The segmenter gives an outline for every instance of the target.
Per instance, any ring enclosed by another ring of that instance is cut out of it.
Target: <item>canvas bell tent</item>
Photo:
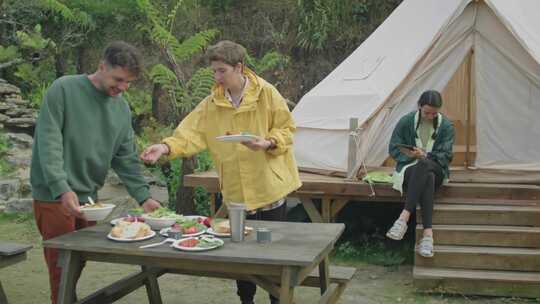
[[[415,109],[420,94],[429,88],[443,92],[444,106],[442,112],[453,121],[456,129],[455,158],[454,165],[499,169],[540,170],[540,0],[405,0],[349,57],[300,100],[293,113],[298,128],[295,137],[295,150],[300,168],[347,172],[349,159],[355,159],[353,166],[357,169],[363,160],[367,166],[381,166],[388,159],[388,144],[394,127],[401,116]],[[350,129],[351,122],[359,127]],[[349,150],[350,143],[357,146]]]

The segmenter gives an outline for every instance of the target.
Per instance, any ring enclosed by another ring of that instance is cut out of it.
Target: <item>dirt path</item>
[[[404,266],[394,269],[359,263],[351,263],[359,270],[343,295],[341,303],[354,304],[410,303],[451,304],[499,304],[540,303],[539,301],[520,299],[496,298],[483,298],[451,297],[439,295],[420,295],[413,292],[411,266]],[[34,244],[34,248],[29,253],[27,261],[0,270],[0,278],[11,304],[35,304],[48,303],[49,292],[47,272],[43,258],[39,237],[32,220],[8,218],[0,214],[0,230],[2,234],[1,239]],[[160,287],[164,303],[186,303],[193,304],[220,303],[227,304],[240,303],[235,293],[235,283],[230,280],[212,279],[175,275],[166,275],[159,278]],[[138,269],[137,267],[92,262],[87,265],[78,287],[79,296],[84,296]],[[296,303],[316,303],[318,291],[313,288],[296,288],[295,295]],[[116,303],[148,303],[145,288],[140,289]],[[256,303],[269,303],[266,293],[259,290],[256,297]]]

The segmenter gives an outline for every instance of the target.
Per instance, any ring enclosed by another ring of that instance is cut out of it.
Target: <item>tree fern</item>
[[[212,86],[214,85],[214,81],[213,72],[211,68],[201,68],[195,72],[187,84],[187,100],[183,103],[184,105],[180,106],[181,108],[189,111],[195,107],[200,101],[210,94]]]
[[[187,61],[189,59],[194,55],[204,50],[208,45],[215,37],[219,33],[218,30],[212,29],[200,32],[192,36],[185,40],[178,46],[174,45],[172,49],[178,63]]]
[[[90,16],[86,13],[77,9],[71,9],[67,6],[61,2],[57,0],[41,0],[41,4],[44,8],[59,14],[67,21],[80,26],[84,28],[91,29],[95,28],[95,24]]]
[[[175,73],[163,64],[158,64],[153,66],[150,72],[150,77],[153,83],[161,85],[162,88],[169,92],[175,88],[178,84],[178,80]]]
[[[270,51],[264,55],[262,59],[257,59],[248,55],[246,59],[247,64],[258,74],[261,74],[267,71],[275,68],[279,66],[284,66],[288,63],[289,59],[288,57],[278,52],[274,51]]]
[[[179,0],[168,15],[167,17],[166,24],[169,29],[170,32],[172,32],[172,29],[174,25],[174,21],[176,18],[177,13],[178,9],[182,6],[183,2],[182,0]]]

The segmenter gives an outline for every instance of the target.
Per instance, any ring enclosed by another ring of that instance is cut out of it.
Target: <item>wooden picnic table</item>
[[[128,243],[112,241],[106,238],[112,226],[104,224],[91,227],[48,240],[42,244],[46,247],[60,249],[59,265],[63,268],[59,294],[59,304],[74,303],[73,292],[76,287],[75,277],[82,261],[92,261],[137,265],[141,265],[141,271],[114,283],[88,296],[77,303],[111,303],[145,284],[150,303],[162,303],[157,277],[165,273],[173,273],[246,280],[252,281],[279,299],[281,304],[293,303],[294,288],[298,286],[318,267],[321,296],[321,303],[335,303],[341,292],[338,285],[330,282],[329,262],[328,258],[344,228],[344,224],[247,221],[247,225],[256,228],[261,227],[270,228],[273,242],[266,244],[257,243],[255,233],[248,235],[245,241],[240,243],[233,243],[226,237],[224,246],[213,250],[201,252],[188,252],[176,250],[166,245],[141,250],[139,246],[156,242],[164,239],[157,236],[147,241]]]
[[[0,269],[26,260],[27,256],[26,252],[32,248],[32,246],[12,242],[0,241]],[[0,283],[0,304],[8,304],[7,298],[3,289],[1,282]]]

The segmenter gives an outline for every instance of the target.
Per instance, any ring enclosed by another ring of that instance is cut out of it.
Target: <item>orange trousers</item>
[[[61,206],[60,202],[45,202],[34,200],[33,206],[36,224],[43,240],[47,240],[76,230],[95,225],[96,222],[79,219],[69,214],[65,208]],[[57,304],[58,291],[61,277],[61,268],[57,266],[59,251],[53,248],[44,248],[44,254],[46,263],[48,268],[51,293],[51,298],[52,304]],[[78,274],[79,277],[84,266],[84,262]]]

